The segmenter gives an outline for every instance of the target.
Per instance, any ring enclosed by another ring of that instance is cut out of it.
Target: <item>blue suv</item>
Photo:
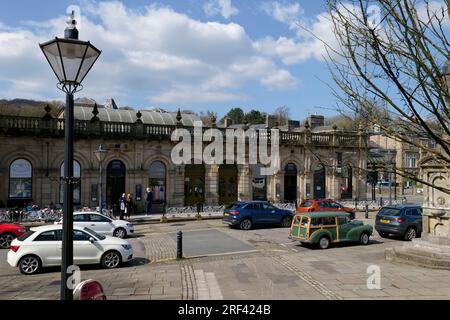
[[[377,214],[375,222],[375,228],[381,237],[386,237],[391,234],[402,237],[405,240],[410,241],[415,238],[420,236],[422,232],[422,210],[421,206],[415,205],[398,205],[394,206],[388,206],[381,208]]]
[[[272,204],[266,201],[249,201],[247,202],[236,202],[226,208],[223,215],[223,223],[227,223],[231,228],[236,226],[243,230],[249,230],[256,224],[279,224],[283,227],[290,227],[294,214],[292,211],[277,208]]]

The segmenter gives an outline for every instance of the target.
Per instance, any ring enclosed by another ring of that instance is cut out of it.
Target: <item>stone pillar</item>
[[[249,165],[245,164],[243,165],[238,165],[238,200],[244,201],[248,201],[252,199],[252,189],[251,178],[252,176],[251,171]]]
[[[219,198],[219,165],[205,165],[205,205],[217,205]]]
[[[167,193],[167,202],[168,200],[167,207],[173,206],[174,207],[184,206],[184,181],[185,165],[177,165],[174,170],[169,170],[168,180],[170,180],[173,187],[170,190],[172,191]],[[169,181],[166,182],[169,183]]]

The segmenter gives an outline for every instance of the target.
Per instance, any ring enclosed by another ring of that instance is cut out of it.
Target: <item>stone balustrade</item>
[[[100,121],[94,122],[83,120],[76,120],[74,128],[76,137],[98,136],[105,138],[121,138],[121,137],[142,139],[155,138],[159,139],[170,140],[172,132],[180,126],[173,125],[146,124],[142,123],[106,122]],[[0,115],[0,133],[16,136],[24,135],[41,136],[54,136],[56,137],[64,135],[64,119],[56,118],[44,119],[33,117],[21,117]],[[325,146],[356,147],[366,145],[363,140],[367,138],[366,135],[349,132],[343,132],[339,131],[323,133],[313,133],[309,131],[299,132],[280,131],[280,143],[284,145],[302,145]],[[266,139],[271,143],[271,130],[264,129],[255,131],[259,138]],[[193,127],[181,127],[188,130],[193,135]],[[226,128],[217,128],[225,132]],[[211,128],[203,127],[204,131]]]

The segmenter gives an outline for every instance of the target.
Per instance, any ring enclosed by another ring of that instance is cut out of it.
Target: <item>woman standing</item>
[[[126,195],[127,194],[123,193],[119,200],[120,216],[120,220],[122,220],[124,219],[124,215],[126,210]]]
[[[126,218],[129,219],[131,215],[131,213],[134,209],[134,202],[131,194],[129,194],[127,195],[126,204]]]

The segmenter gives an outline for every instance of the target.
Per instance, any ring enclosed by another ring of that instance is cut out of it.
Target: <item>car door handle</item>
[[[95,224],[91,224],[91,226],[95,226]]]

